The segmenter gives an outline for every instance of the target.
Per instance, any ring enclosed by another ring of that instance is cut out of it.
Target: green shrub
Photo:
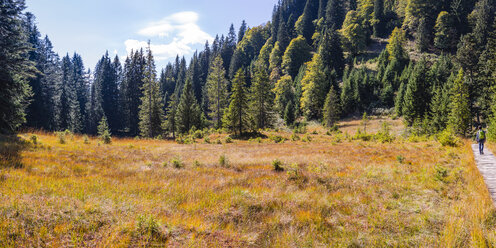
[[[283,137],[279,135],[273,135],[275,136],[270,136],[270,139],[274,141],[276,143],[284,143],[286,139]]]
[[[158,220],[152,216],[143,215],[139,215],[137,222],[137,226],[136,228],[137,233],[146,238],[151,240],[155,239],[164,240],[166,239],[166,234],[161,230],[161,226],[162,226],[159,220]]]
[[[311,142],[312,140],[311,136],[310,136],[307,134],[306,133],[302,140],[304,142]]]
[[[110,133],[107,131],[105,131],[100,137],[103,143],[106,144],[110,144],[112,143],[112,139]]]
[[[222,141],[219,139],[217,139],[216,142],[216,144],[222,144]]]
[[[31,142],[35,145],[39,144],[38,143],[38,137],[37,136],[33,134],[30,138]]]
[[[293,132],[292,137],[291,135],[291,140],[294,141],[299,141],[300,139],[300,137],[295,133],[297,132]]]
[[[196,159],[193,163],[194,166],[196,167],[200,167],[201,165],[201,163],[197,160]]]
[[[436,170],[435,175],[435,179],[442,182],[446,182],[449,172],[447,168],[438,165],[435,169]]]
[[[373,137],[374,136],[366,133],[367,132],[362,132],[361,129],[358,129],[355,135],[353,136],[353,140],[355,140],[370,141]]]
[[[193,137],[196,139],[202,139],[204,137],[204,133],[200,130],[198,130],[193,133]]]
[[[173,168],[180,169],[184,167],[184,165],[180,158],[173,158],[172,160],[171,158],[170,164],[171,164]]]
[[[405,159],[402,155],[398,155],[396,159],[397,159],[397,160],[400,164],[404,164],[402,163],[406,160]]]
[[[175,139],[176,143],[180,144],[184,144],[185,142],[183,137],[181,136],[179,136]]]
[[[315,130],[316,131],[314,131],[310,134],[316,135],[320,134]]]
[[[58,140],[59,143],[62,144],[66,144],[66,137],[64,132],[56,132]]]
[[[207,144],[211,144],[211,141],[209,137],[208,136],[204,138],[204,142]]]
[[[284,171],[284,168],[282,166],[282,162],[279,160],[277,159],[272,162],[272,166],[274,167],[274,170],[280,172],[280,171]]]
[[[227,168],[229,167],[229,163],[228,160],[225,155],[221,155],[219,158],[219,165],[222,167]]]
[[[90,141],[87,135],[84,135],[83,138],[83,143],[86,144],[90,144]]]
[[[225,139],[225,143],[233,143],[233,141],[231,137],[229,136],[228,135]]]
[[[389,143],[393,142],[395,138],[390,132],[390,126],[387,122],[383,122],[382,124],[382,128],[381,129],[374,137],[375,140],[380,142],[383,143]]]
[[[446,129],[437,135],[437,139],[440,143],[442,146],[446,146],[455,147],[459,146],[461,142],[460,141],[455,135],[454,132],[453,132],[448,129]]]

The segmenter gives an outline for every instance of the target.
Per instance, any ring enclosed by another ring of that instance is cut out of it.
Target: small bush
[[[358,129],[356,133],[353,137],[353,140],[355,140],[370,141],[371,140],[373,136],[366,133],[367,132],[362,132],[361,129]]]
[[[402,155],[398,155],[396,159],[397,159],[397,160],[400,164],[404,164],[402,163],[406,160],[405,159]]]
[[[200,167],[201,165],[201,163],[197,160],[196,159],[193,163],[194,166],[196,167]]]
[[[233,143],[233,141],[231,137],[229,136],[228,135],[225,139],[225,143]]]
[[[161,229],[161,223],[157,219],[152,216],[141,215],[138,217],[136,231],[142,236],[143,236],[148,239],[155,239],[164,240],[166,239],[166,235]]]
[[[180,158],[175,158],[171,159],[170,163],[173,168],[180,169],[184,167],[184,165]]]
[[[64,132],[57,132],[56,135],[57,133],[58,142],[61,144],[66,144],[66,137]]]
[[[443,147],[444,146],[457,147],[460,145],[460,141],[455,135],[453,132],[447,129],[437,135],[437,139]]]
[[[38,143],[38,137],[37,136],[33,134],[30,138],[31,142],[35,145],[39,144]]]
[[[225,155],[221,155],[219,158],[219,165],[222,167],[227,168],[229,167],[229,163],[228,160]]]
[[[272,166],[273,166],[275,171],[280,172],[280,171],[284,171],[284,168],[282,166],[282,162],[279,160],[277,159],[272,162]]]
[[[283,137],[279,135],[274,135],[276,136],[270,136],[271,141],[272,140],[276,143],[284,143],[286,139]]]
[[[86,144],[90,144],[90,141],[88,136],[86,135],[84,135],[83,138],[83,143]]]
[[[216,142],[216,144],[222,144],[222,141],[219,139],[217,139]]]
[[[209,137],[205,137],[204,140],[205,143],[207,144],[211,144],[211,141]]]
[[[442,182],[446,182],[447,181],[448,173],[449,173],[448,169],[442,166],[436,166],[435,179]]]
[[[299,141],[300,139],[300,137],[295,133],[297,132],[293,132],[292,137],[291,135],[291,140],[294,141]]]
[[[386,122],[384,122],[383,121],[381,130],[374,136],[374,139],[382,143],[389,143],[393,142],[395,138],[390,132],[390,125]]]
[[[320,134],[315,130],[310,134],[316,135]]]
[[[185,142],[183,137],[181,136],[179,136],[175,139],[176,143],[180,144],[184,144]]]
[[[200,130],[198,130],[193,133],[193,137],[196,139],[202,139],[204,137],[204,133]]]
[[[306,133],[302,140],[304,142],[311,142],[312,140],[311,136],[310,136],[307,134]]]

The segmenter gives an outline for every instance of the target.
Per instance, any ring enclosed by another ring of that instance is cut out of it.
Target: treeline
[[[249,28],[244,21],[237,32],[232,24],[227,35],[217,36],[212,44],[206,43],[203,51],[195,53],[189,62],[179,57],[157,73],[151,49],[132,51],[123,63],[105,53],[93,72],[85,70],[80,55],[66,56],[61,59],[52,50],[52,45],[47,37],[41,39],[31,14],[23,14],[23,1],[2,0],[2,26],[12,34],[2,38],[2,58],[16,59],[1,61],[2,83],[9,87],[2,88],[2,96],[9,104],[2,104],[2,131],[15,130],[26,120],[26,126],[50,130],[68,130],[79,133],[96,134],[100,122],[108,122],[111,133],[122,136],[169,137],[208,127],[225,128],[237,134],[272,127],[283,121],[289,126],[301,120],[318,120],[331,128],[340,118],[380,109],[390,109],[421,133],[436,133],[449,127],[459,134],[468,134],[474,125],[494,122],[496,107],[494,96],[496,77],[496,35],[494,18],[496,7],[493,0],[282,0],[274,7],[272,20],[265,25]],[[370,55],[388,37],[387,47],[376,57]]]

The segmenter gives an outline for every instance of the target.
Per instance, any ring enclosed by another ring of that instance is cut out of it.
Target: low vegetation
[[[209,144],[198,140],[193,144],[181,144],[171,141],[123,139],[115,138],[111,144],[104,144],[97,138],[75,135],[61,143],[59,136],[45,133],[21,134],[19,139],[3,139],[0,146],[3,154],[12,154],[1,159],[0,180],[0,247],[74,246],[79,247],[142,247],[146,246],[197,247],[304,247],[312,246],[392,247],[455,247],[466,246],[477,247],[481,244],[496,245],[496,212],[474,162],[467,143],[460,141],[458,146],[444,146],[434,138],[414,143],[403,137],[395,125],[387,128],[394,139],[353,140],[356,133],[345,134],[335,131],[328,134],[317,125],[309,124],[304,135],[292,131],[264,132],[264,137],[251,140],[237,140],[233,143]],[[388,137],[380,120],[372,120],[367,127],[367,132]],[[204,136],[214,140],[224,139],[223,134],[213,132]],[[289,138],[296,135],[312,137],[306,142]],[[348,122],[340,126],[356,129],[362,124]],[[286,141],[276,143],[269,137],[282,136]],[[14,160],[17,166],[6,166]]]

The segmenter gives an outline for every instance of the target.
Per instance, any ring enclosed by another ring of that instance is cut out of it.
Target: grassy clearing
[[[150,140],[114,139],[111,145],[100,144],[97,139],[75,136],[66,138],[63,145],[56,135],[37,133],[36,146],[31,140],[32,134],[19,135],[24,142],[8,139],[1,142],[2,151],[10,151],[20,164],[9,168],[7,158],[2,157],[0,162],[4,165],[0,170],[0,247],[140,247],[153,245],[179,247],[348,247],[482,247],[496,244],[496,213],[484,184],[474,164],[468,143],[458,148],[443,147],[434,141],[410,143],[400,139],[386,144],[340,139],[310,128],[318,134],[298,134],[302,138],[292,142],[292,133],[265,133],[269,138],[220,144],[216,142],[181,145],[174,142]],[[280,144],[270,138],[275,135],[288,138]],[[224,139],[223,135],[211,135],[210,140]],[[20,144],[24,150],[11,148]],[[283,168],[277,170],[275,164]]]

